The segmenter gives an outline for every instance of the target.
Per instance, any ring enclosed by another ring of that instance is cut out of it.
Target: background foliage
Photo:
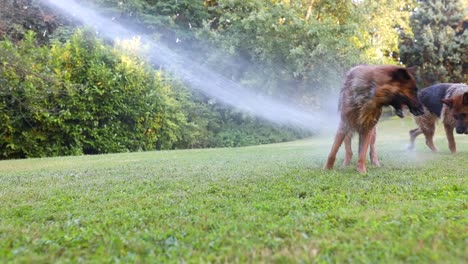
[[[179,113],[180,105],[174,101],[170,87],[165,83],[160,73],[153,70],[137,59],[108,48],[91,33],[79,30],[64,44],[56,42],[49,46],[35,47],[35,36],[31,31],[25,35],[25,39],[15,44],[7,40],[1,42],[2,47],[0,57],[3,63],[0,73],[0,79],[4,83],[0,104],[2,125],[2,137],[0,141],[4,157],[28,157],[52,155],[83,154],[91,154],[154,149],[155,144],[167,149],[180,135],[180,127],[172,124],[179,123],[183,125],[185,120]]]
[[[422,85],[425,86],[440,82],[468,82],[468,6],[466,2],[451,0],[447,1],[433,0],[431,1],[420,1],[418,7],[412,15],[411,20],[412,34],[404,32],[402,35],[401,52],[401,58],[404,63],[421,66],[419,78]]]
[[[220,104],[210,98],[191,90],[183,83],[161,70],[160,65],[148,65],[135,51],[142,48],[137,39],[125,42],[103,41],[88,29],[79,29],[82,25],[35,0],[2,0],[0,18],[0,121],[4,124],[0,130],[1,158],[12,158],[164,149],[238,146],[285,141],[300,138],[311,134],[304,131],[278,126]],[[255,91],[291,102],[308,110],[323,107],[323,97],[338,92],[344,72],[353,65],[364,63],[402,63],[421,66],[420,82],[425,85],[443,81],[466,82],[468,67],[466,1],[426,1],[398,0],[373,1],[321,0],[163,0],[82,0],[100,13],[167,44],[178,52]]]

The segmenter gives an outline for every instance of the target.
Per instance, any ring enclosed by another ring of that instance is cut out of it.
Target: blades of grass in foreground
[[[460,153],[449,155],[444,134],[437,134],[436,141],[441,153],[431,153],[419,137],[415,152],[404,151],[411,120],[392,120],[380,124],[377,145],[383,168],[369,167],[367,176],[356,173],[354,167],[341,168],[343,152],[334,170],[325,172],[321,168],[331,144],[331,138],[324,137],[279,144],[230,149],[189,150],[5,161],[0,162],[0,261],[5,262],[150,262],[342,262],[420,262],[459,263],[466,262],[467,204],[466,161],[468,157],[468,140],[462,136],[456,137]]]

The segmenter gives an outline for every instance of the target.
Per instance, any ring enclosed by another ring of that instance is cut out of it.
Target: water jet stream
[[[335,120],[336,114],[314,112],[314,114],[301,110],[296,107],[272,98],[256,94],[237,83],[188,58],[180,55],[173,51],[163,44],[150,39],[144,36],[140,36],[143,44],[150,46],[150,63],[162,65],[171,72],[190,86],[199,90],[206,95],[240,110],[246,111],[258,117],[268,120],[277,124],[297,127],[318,133],[325,130],[329,131],[330,126],[325,124],[336,124]],[[41,0],[50,6],[58,8],[67,15],[71,15],[86,25],[94,27],[102,36],[112,39],[128,39],[135,37],[136,33],[110,19],[103,17],[93,10],[79,4],[72,0]]]

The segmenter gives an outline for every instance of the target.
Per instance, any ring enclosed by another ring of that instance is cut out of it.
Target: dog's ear
[[[447,99],[441,99],[441,102],[445,104],[451,108],[453,107],[453,99],[451,98]]]
[[[406,69],[408,70],[408,71],[411,75],[416,76],[418,68],[417,66],[413,66]]]
[[[408,69],[402,68],[397,68],[392,74],[392,78],[397,81],[407,81],[411,79],[410,73],[409,73]]]
[[[463,105],[468,105],[468,92],[465,92],[463,96]]]

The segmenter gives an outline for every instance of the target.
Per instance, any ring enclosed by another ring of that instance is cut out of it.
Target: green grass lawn
[[[94,263],[124,262],[139,263],[274,262],[281,263],[314,262],[429,263],[467,263],[468,205],[467,182],[468,136],[456,135],[459,152],[455,155],[449,154],[446,140],[441,127],[435,141],[441,152],[432,154],[419,136],[415,151],[407,152],[405,147],[409,139],[408,130],[414,127],[411,119],[384,121],[379,125],[377,145],[382,167],[377,169],[368,164],[368,175],[355,172],[356,156],[350,169],[340,167],[344,154],[340,149],[335,170],[325,172],[321,169],[332,144],[332,135],[287,143],[239,148],[171,151],[4,161],[0,161],[0,262],[29,263],[73,262]]]

